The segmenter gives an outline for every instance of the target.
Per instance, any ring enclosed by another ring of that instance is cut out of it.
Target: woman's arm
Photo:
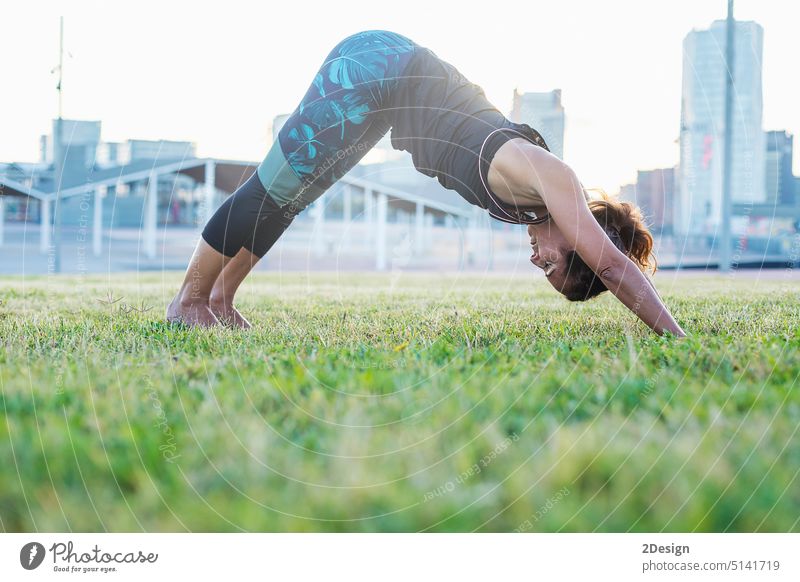
[[[592,214],[584,197],[581,185],[573,170],[559,159],[542,148],[529,143],[517,143],[508,149],[511,142],[503,145],[503,156],[494,158],[499,162],[497,169],[507,187],[507,192],[517,192],[517,204],[525,205],[524,197],[535,198],[536,192],[541,196],[553,221],[584,262],[589,266],[615,296],[656,333],[662,334],[666,332],[682,337],[686,335],[664,305],[651,283],[641,270],[613,244]]]

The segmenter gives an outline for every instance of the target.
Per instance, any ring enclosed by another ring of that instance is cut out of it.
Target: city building
[[[513,104],[510,119],[517,123],[525,123],[538,131],[542,136],[553,154],[563,159],[564,151],[565,114],[561,101],[561,90],[557,89],[547,92],[531,92],[521,93],[514,89]]]
[[[793,182],[794,202],[795,203],[791,206],[800,207],[800,176],[793,176]],[[800,232],[800,227],[798,227],[798,232]]]
[[[714,235],[721,221],[726,75],[725,51],[726,41],[726,21],[718,20],[708,30],[693,30],[685,38],[683,44],[683,77],[681,111],[678,215],[676,219],[676,232],[685,235]],[[735,25],[734,62],[734,109],[732,135],[731,197],[734,204],[766,202],[764,171],[765,148],[762,127],[762,62],[763,28],[753,21],[736,21]]]
[[[97,121],[63,119],[61,123],[61,142],[65,144],[65,168],[92,166],[95,161],[100,140],[101,122]],[[49,164],[53,162],[54,157],[54,137],[58,131],[58,120],[52,120],[52,134],[40,136],[40,162]]]
[[[673,234],[674,222],[676,187],[676,168],[665,168],[644,171],[638,171],[636,183],[623,186],[620,190],[620,198],[633,203],[640,208],[647,222],[654,234],[661,235]]]
[[[156,168],[165,163],[196,159],[195,144],[184,141],[130,139],[124,142],[104,142],[101,138],[101,121],[62,119],[61,123],[62,163],[61,191],[96,181],[99,176],[119,174],[119,183],[110,185],[104,192],[106,210],[100,218],[105,227],[133,227],[141,224],[148,182],[147,175],[139,180],[125,180],[124,174],[133,169],[137,171],[150,165]],[[201,220],[200,202],[204,197],[195,194],[196,182],[187,175],[176,173],[172,175],[160,174],[158,184],[161,209],[159,215],[161,223],[192,225]],[[54,144],[59,130],[58,120],[53,120],[52,133],[41,137],[40,160],[35,164],[14,164],[22,172],[17,174],[17,180],[35,191],[48,192],[55,190],[56,173]],[[6,209],[11,216],[40,221],[43,205],[31,205],[30,197],[19,197],[10,201]],[[84,213],[80,209],[83,203],[80,197],[68,197],[62,204],[62,222],[67,226],[80,224]],[[12,177],[7,168],[3,175]]]
[[[792,173],[793,143],[793,136],[784,131],[767,131],[765,137],[766,145],[765,156],[765,202],[777,205],[791,205],[795,203],[795,190],[794,177]]]

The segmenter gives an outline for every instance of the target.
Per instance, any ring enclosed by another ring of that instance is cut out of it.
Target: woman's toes
[[[215,315],[206,303],[184,303],[177,301],[173,301],[167,309],[166,318],[168,322],[177,323],[182,323],[189,326],[195,326],[208,327],[218,325],[219,321]]]
[[[209,304],[212,311],[217,317],[222,324],[230,326],[245,329],[249,329],[252,327],[248,320],[231,304],[227,304],[216,302],[210,302]]]

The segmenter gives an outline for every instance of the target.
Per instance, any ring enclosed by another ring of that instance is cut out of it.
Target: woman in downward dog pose
[[[508,121],[486,98],[483,91],[431,51],[398,34],[386,31],[365,31],[344,39],[328,55],[297,109],[291,115],[256,172],[219,207],[206,226],[189,265],[183,285],[167,309],[167,320],[206,326],[222,323],[244,327],[251,326],[234,306],[234,293],[259,259],[265,255],[298,214],[356,164],[390,128],[393,148],[411,152],[415,168],[489,212],[494,219],[527,226],[533,250],[531,262],[544,270],[549,282],[571,301],[586,300],[608,289],[655,332],[684,335],[643,272],[651,265],[652,239],[634,206],[608,198],[589,201],[573,170],[550,152],[540,134],[529,126]]]

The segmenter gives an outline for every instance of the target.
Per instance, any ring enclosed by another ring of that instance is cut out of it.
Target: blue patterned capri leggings
[[[386,31],[365,31],[344,39],[328,55],[301,102],[285,123],[272,147],[254,174],[223,203],[206,225],[202,236],[209,245],[226,256],[235,256],[243,247],[261,258],[269,250],[298,214],[321,195],[360,160],[390,128],[385,111],[389,108],[393,90],[402,79],[403,70],[419,47],[408,38]]]

